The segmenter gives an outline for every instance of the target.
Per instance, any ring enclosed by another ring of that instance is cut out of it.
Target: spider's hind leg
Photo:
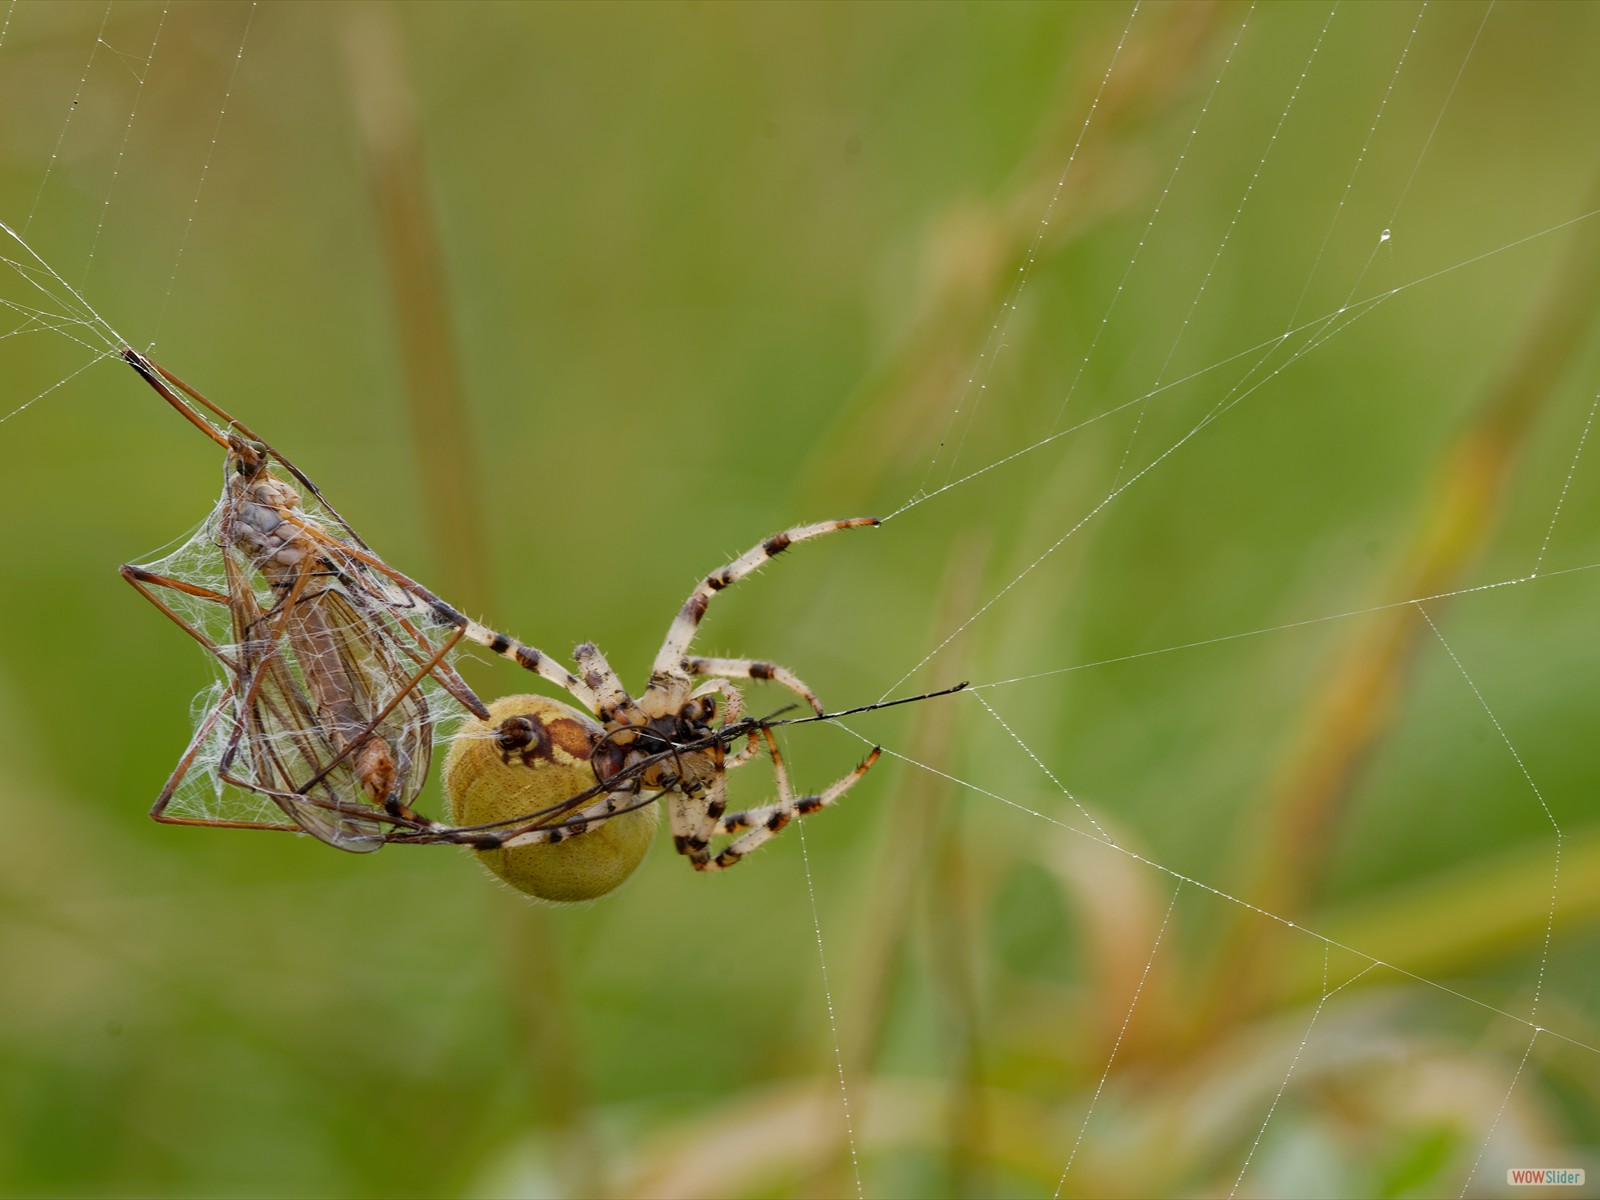
[[[775,803],[736,813],[727,814],[718,821],[717,833],[738,835],[727,846],[703,865],[695,864],[698,870],[724,870],[734,865],[756,848],[775,837],[793,820],[807,816],[835,803],[868,771],[881,754],[881,748],[874,748],[867,758],[853,770],[819,794],[795,797],[792,792],[785,767],[771,730],[763,728],[761,732],[767,743],[773,764],[779,799]]]

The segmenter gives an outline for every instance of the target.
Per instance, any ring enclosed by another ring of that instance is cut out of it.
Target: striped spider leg
[[[712,861],[715,869],[725,869],[781,832],[793,819],[807,816],[836,802],[873,764],[881,754],[881,748],[874,748],[861,764],[821,793],[796,798],[791,790],[786,769],[770,727],[762,727],[760,733],[766,743],[773,766],[778,798],[775,803],[742,812],[724,815],[717,823],[716,833],[736,836]]]

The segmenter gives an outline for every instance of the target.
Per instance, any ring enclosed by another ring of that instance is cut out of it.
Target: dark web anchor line
[[[748,718],[738,724],[751,726],[749,731],[818,722],[833,722],[846,717],[954,694],[970,687],[967,680],[943,689],[887,701],[880,701],[840,711],[818,714],[800,718],[774,719],[778,714],[766,719]],[[740,730],[733,737],[741,736],[746,730]],[[738,727],[730,725],[730,730]]]

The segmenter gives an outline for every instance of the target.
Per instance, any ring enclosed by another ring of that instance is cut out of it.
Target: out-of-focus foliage
[[[114,574],[199,521],[216,494],[221,457],[114,362],[92,367],[0,427],[0,612],[0,1192],[16,1195],[855,1195],[937,1195],[1051,1195],[1089,1195],[1218,1194],[1273,1195],[1499,1193],[1508,1165],[1600,1166],[1595,954],[1600,838],[1594,814],[1600,470],[1593,445],[1563,490],[1600,377],[1593,300],[1596,218],[1525,240],[1594,210],[1595,8],[1508,5],[1408,6],[1142,6],[1101,92],[1131,10],[1121,5],[194,6],[17,4],[0,10],[0,212],[117,326],[294,456],[386,558],[470,611],[556,654],[589,637],[635,682],[694,578],[769,532],[800,521],[886,511],[1077,422],[1118,410],[867,531],[808,545],[716,602],[702,645],[787,663],[837,707],[966,678],[990,688],[852,723],[891,751],[847,801],[720,878],[695,877],[662,843],[625,889],[586,909],[535,909],[445,847],[345,856],[302,838],[159,828],[142,817],[185,742],[202,657]],[[89,360],[70,340],[38,332],[0,340],[5,411]],[[837,778],[865,748],[842,730],[806,726],[784,740],[802,787]],[[404,324],[430,304],[460,395],[408,401],[420,341]],[[495,661],[464,668],[485,696],[527,690],[529,678]],[[1325,320],[1326,342],[1284,370],[1279,334]],[[419,287],[393,229],[418,236],[443,288]],[[1422,279],[1348,324],[1339,307]],[[1531,573],[1535,582],[1369,611]],[[763,798],[761,765],[737,776],[735,804]],[[421,152],[386,174],[386,129]]]

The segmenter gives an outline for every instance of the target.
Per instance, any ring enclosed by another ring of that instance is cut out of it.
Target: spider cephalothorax
[[[630,782],[633,789],[657,790],[676,789],[694,798],[702,794],[725,760],[725,744],[714,739],[715,702],[708,695],[691,699],[675,714],[656,717],[637,724],[624,714],[614,717],[603,735],[601,749],[616,751],[619,757],[612,770],[614,774],[638,767]],[[597,777],[604,778],[601,768],[597,768]]]

